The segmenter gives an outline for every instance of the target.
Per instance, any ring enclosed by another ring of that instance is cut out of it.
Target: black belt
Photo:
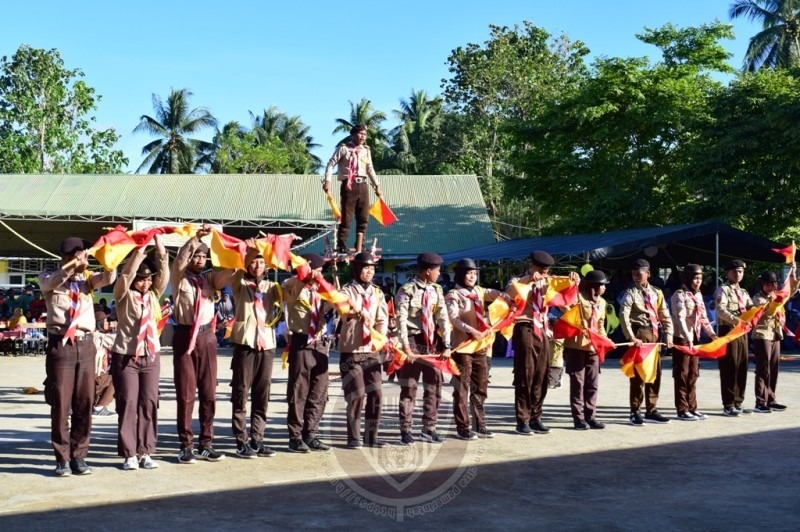
[[[211,329],[212,325],[211,321],[209,323],[199,326],[198,331],[198,333],[201,332]],[[174,327],[177,329],[191,330],[193,326],[194,325],[190,325],[178,324]]]
[[[73,340],[68,340],[74,345],[80,345],[85,343],[90,340],[90,334],[85,334],[81,336],[75,336]],[[48,341],[56,343],[61,343],[65,337],[65,335],[58,335],[50,333],[48,335]]]

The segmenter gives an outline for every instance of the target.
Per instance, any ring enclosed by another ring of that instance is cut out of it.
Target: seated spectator
[[[31,314],[34,319],[39,319],[46,311],[46,304],[44,300],[42,292],[37,292],[34,297],[34,300],[30,302],[29,307],[28,307]]]
[[[14,309],[13,317],[8,321],[7,326],[9,330],[14,332],[21,331],[23,332],[27,330],[28,321],[24,315],[22,308],[18,307]]]

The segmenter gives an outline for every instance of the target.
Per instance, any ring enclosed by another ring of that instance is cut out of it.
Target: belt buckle
[[[355,181],[356,184],[360,184],[365,182],[366,181],[365,178],[361,177],[356,177],[354,181]]]

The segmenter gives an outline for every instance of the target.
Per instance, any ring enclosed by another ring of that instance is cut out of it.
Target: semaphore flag
[[[369,214],[373,216],[382,226],[387,227],[398,220],[398,219],[386,204],[382,198],[378,198],[376,202],[370,207]]]

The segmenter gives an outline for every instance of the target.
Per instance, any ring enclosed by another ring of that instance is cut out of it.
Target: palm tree
[[[751,21],[761,22],[764,29],[751,38],[744,60],[743,69],[750,71],[755,71],[762,67],[773,68],[788,68],[800,65],[800,0],[735,0],[729,10],[729,16],[733,19],[744,16]]]
[[[441,115],[442,103],[440,98],[429,99],[424,90],[416,91],[412,90],[410,99],[400,99],[400,109],[392,111],[401,124],[391,131],[390,135],[393,140],[393,149],[395,153],[395,164],[406,173],[416,173],[419,169],[418,159],[421,151],[423,134],[429,129],[437,126]]]
[[[386,142],[387,136],[386,132],[380,125],[386,120],[386,116],[382,111],[374,110],[370,100],[363,98],[356,104],[350,101],[350,114],[349,119],[337,118],[336,121],[337,125],[333,131],[334,134],[339,132],[349,134],[351,129],[358,124],[364,124],[367,128],[367,132],[368,136],[367,143],[374,152],[376,147]],[[346,138],[339,143],[349,140]]]
[[[317,171],[322,164],[320,158],[311,152],[320,146],[314,142],[313,138],[309,133],[311,128],[304,124],[299,116],[289,116],[281,112],[273,105],[263,111],[262,115],[257,116],[250,112],[251,119],[253,124],[253,129],[259,142],[266,143],[269,139],[274,137],[279,139],[287,146],[297,143],[303,146],[307,154],[309,161],[302,169],[298,167],[295,171],[306,173]]]
[[[143,114],[133,133],[144,132],[160,137],[144,146],[141,154],[146,156],[136,172],[146,171],[151,174],[166,174],[193,173],[202,167],[208,161],[206,155],[213,152],[213,143],[186,137],[206,128],[217,126],[217,121],[206,108],[189,109],[189,98],[193,95],[188,89],[171,90],[165,105],[157,95],[152,95],[155,118]]]

